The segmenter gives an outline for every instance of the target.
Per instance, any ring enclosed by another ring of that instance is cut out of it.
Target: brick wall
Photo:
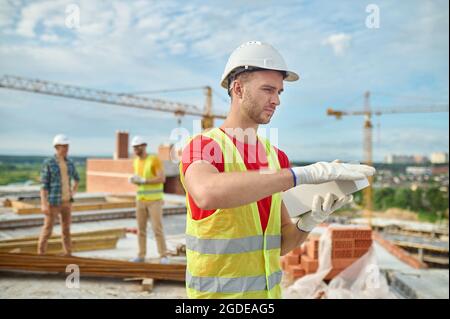
[[[332,279],[366,253],[372,245],[372,230],[368,227],[358,227],[350,226],[348,227],[331,227],[332,252],[332,269],[325,278],[326,281]],[[292,280],[296,279],[308,274],[315,273],[319,266],[319,238],[310,236],[302,246],[296,248],[281,258],[281,266],[285,274]]]
[[[113,193],[136,192],[136,186],[128,182],[128,177],[133,174],[133,159],[120,159],[116,160],[110,159],[87,159],[86,170],[86,192],[109,192]]]
[[[136,192],[137,188],[136,186],[128,182],[128,177],[133,174],[133,159],[120,159],[116,160],[110,159],[87,159],[86,176],[86,192],[106,192],[117,193]],[[179,176],[167,176],[164,186],[164,193],[170,193],[184,195],[185,193],[179,178]]]
[[[173,145],[163,144],[159,146],[158,151],[158,156],[161,161],[167,160],[171,160],[170,153],[172,146]]]
[[[128,150],[129,144],[128,146],[129,140],[129,136],[128,132],[118,131],[116,133],[116,149],[114,155],[114,159],[127,159],[129,156]]]

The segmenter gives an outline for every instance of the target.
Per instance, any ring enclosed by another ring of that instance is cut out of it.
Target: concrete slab
[[[403,297],[409,299],[449,299],[449,271],[446,269],[427,269],[425,270],[401,271],[395,271],[389,274],[391,284],[390,287]]]

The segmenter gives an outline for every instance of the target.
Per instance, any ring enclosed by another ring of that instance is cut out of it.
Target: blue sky
[[[328,107],[345,110],[362,110],[364,91],[372,91],[371,104],[378,109],[402,106],[424,106],[443,103],[448,105],[449,33],[448,1],[237,1],[14,1],[2,0],[0,4],[0,75],[9,74],[119,92],[127,92],[210,85],[222,98],[214,94],[214,107],[217,112],[227,112],[226,92],[219,86],[220,77],[231,50],[247,40],[268,41],[283,54],[290,68],[298,72],[302,80],[292,83],[286,82],[280,105],[268,127],[277,128],[279,146],[293,160],[311,161],[340,159],[345,160],[362,160],[362,117],[346,117],[339,121],[325,115]],[[48,154],[52,152],[51,139],[57,133],[66,133],[72,140],[71,153],[75,155],[109,155],[114,151],[114,136],[116,129],[146,136],[150,142],[150,150],[155,151],[160,143],[169,142],[172,129],[177,125],[175,117],[170,114],[137,110],[15,91],[0,89],[0,154]],[[425,114],[384,115],[374,119],[374,159],[380,161],[388,154],[429,154],[436,151],[449,151],[448,113]],[[150,96],[204,106],[202,90],[159,94]],[[365,22],[367,17],[366,6],[372,3],[380,8],[380,28],[367,28]],[[65,24],[68,4],[76,4],[80,10],[80,28],[68,28]],[[183,126],[192,131],[192,116],[182,119]]]

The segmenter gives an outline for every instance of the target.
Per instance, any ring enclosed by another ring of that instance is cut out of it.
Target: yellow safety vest
[[[211,215],[201,220],[192,219],[189,205],[188,194],[186,194],[187,215],[186,236],[186,251],[187,259],[186,282],[187,294],[189,298],[281,298],[281,289],[280,285],[282,274],[280,266],[281,234],[281,196],[279,192],[272,195],[269,221],[263,234],[258,209],[256,202],[234,208],[218,209]],[[229,137],[219,127],[201,134],[216,141],[221,148],[225,162],[225,172],[240,172],[247,171],[245,164],[239,152]],[[279,170],[280,166],[276,152],[267,140],[261,140],[266,150],[269,169]],[[181,163],[180,162],[180,179],[186,191]]]
[[[136,199],[140,201],[154,201],[163,199],[163,183],[157,183],[159,184],[138,185],[138,187]],[[151,168],[153,164],[157,157],[153,155],[148,155],[145,161],[143,171],[143,178],[150,179],[156,177],[152,172]],[[139,174],[138,170],[139,166],[139,159],[140,158],[136,157],[133,163],[135,176]]]

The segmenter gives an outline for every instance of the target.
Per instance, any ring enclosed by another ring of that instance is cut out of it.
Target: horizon
[[[413,163],[415,162],[407,163],[390,163],[373,161],[373,165],[449,165],[449,162],[445,163],[433,163],[429,162],[423,163]],[[96,158],[113,159],[113,155],[93,155],[95,154],[87,155],[69,154],[68,157],[71,158],[85,158],[87,159],[92,158],[92,159]],[[32,154],[34,155],[26,154],[0,154],[0,158],[3,157],[41,157],[45,158],[46,157],[52,156],[55,154]],[[319,161],[317,160],[295,160],[289,159],[293,163],[314,163]],[[131,153],[129,159],[131,159],[134,157]],[[156,153],[150,152],[150,154],[158,154]]]

